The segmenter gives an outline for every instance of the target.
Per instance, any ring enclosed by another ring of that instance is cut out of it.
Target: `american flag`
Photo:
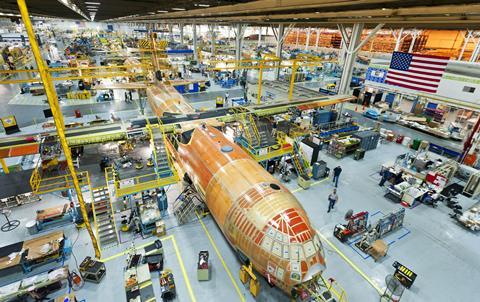
[[[449,61],[448,57],[407,53],[399,52],[394,52],[391,61],[385,82],[388,84],[430,93],[436,93],[438,87],[443,74]]]

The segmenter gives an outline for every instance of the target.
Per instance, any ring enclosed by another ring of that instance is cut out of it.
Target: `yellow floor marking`
[[[246,301],[244,296],[242,295],[241,291],[236,282],[231,272],[227,266],[224,259],[221,254],[218,248],[205,225],[200,215],[196,212],[196,214],[203,229],[214,249],[223,266],[229,277],[236,290],[239,297],[242,302]]]
[[[318,231],[317,232],[317,233],[321,239],[325,241],[330,247],[334,249],[341,258],[348,264],[363,278],[380,294],[384,294],[381,288],[370,278],[356,265],[343,253],[330,241]],[[320,184],[321,183],[329,179],[328,177],[324,179],[313,183],[312,184],[311,186]],[[300,187],[290,192],[295,193],[300,191],[304,189]]]
[[[100,259],[99,261],[104,262],[104,263],[115,259],[119,257],[123,256],[129,253],[130,249],[128,248],[127,248],[121,252],[116,254],[109,257]],[[140,249],[144,248],[145,247],[154,243],[154,241],[148,243],[146,243],[139,246],[135,246],[135,248]],[[162,241],[168,240],[172,239],[173,235],[172,235],[165,237],[161,238]]]
[[[174,235],[170,235],[165,237],[159,238],[163,241],[172,240],[172,242],[182,273],[187,289],[189,293],[190,299],[192,302],[196,302],[196,299],[193,292],[191,285],[190,280],[186,272],[185,266],[182,258],[175,238]],[[127,248],[123,251],[112,256],[105,258],[99,260],[102,262],[107,262],[127,254],[131,250]],[[152,244],[155,241],[151,241],[153,242],[146,243],[139,246],[136,246],[137,249],[140,249]]]
[[[340,255],[340,257],[344,259],[344,261],[348,264],[362,277],[381,295],[383,292],[381,288],[370,278],[356,265],[343,253],[330,241],[317,230],[318,231],[316,231],[320,238],[323,240]]]
[[[184,277],[185,283],[187,287],[187,289],[189,293],[190,298],[192,302],[196,302],[196,299],[193,292],[188,275],[187,275],[183,260],[180,254],[180,252],[178,248],[176,240],[174,236],[171,237],[171,238],[178,260],[180,264],[181,270]]]
[[[323,179],[312,183],[311,186],[314,186],[319,184],[329,179],[328,177],[327,177]],[[305,189],[302,189],[304,188],[299,187],[298,188],[291,191],[291,193],[295,193],[300,191]]]

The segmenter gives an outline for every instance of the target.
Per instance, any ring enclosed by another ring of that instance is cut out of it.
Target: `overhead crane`
[[[261,98],[263,75],[263,69],[282,68],[291,68],[292,70],[289,89],[288,99],[292,100],[296,72],[299,67],[316,67],[328,62],[337,62],[337,60],[331,59],[325,60],[315,56],[299,56],[300,58],[284,60],[274,56],[267,56],[262,59],[231,60],[215,61],[213,60],[209,62],[210,67],[206,70],[220,71],[221,70],[233,70],[254,69],[258,69],[259,71],[258,83],[257,104],[261,104]],[[218,65],[222,64],[222,66]]]

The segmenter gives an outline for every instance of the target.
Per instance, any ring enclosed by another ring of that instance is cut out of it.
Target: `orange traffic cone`
[[[358,106],[355,106],[355,112],[359,111],[358,110]]]
[[[365,111],[365,105],[363,105],[362,110],[363,111]]]

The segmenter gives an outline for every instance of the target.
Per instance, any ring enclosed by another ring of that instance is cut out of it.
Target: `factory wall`
[[[452,74],[444,74],[440,82],[439,86],[437,90],[437,94],[443,96],[460,100],[473,103],[480,103],[480,79],[476,78],[463,76],[459,76]]]

